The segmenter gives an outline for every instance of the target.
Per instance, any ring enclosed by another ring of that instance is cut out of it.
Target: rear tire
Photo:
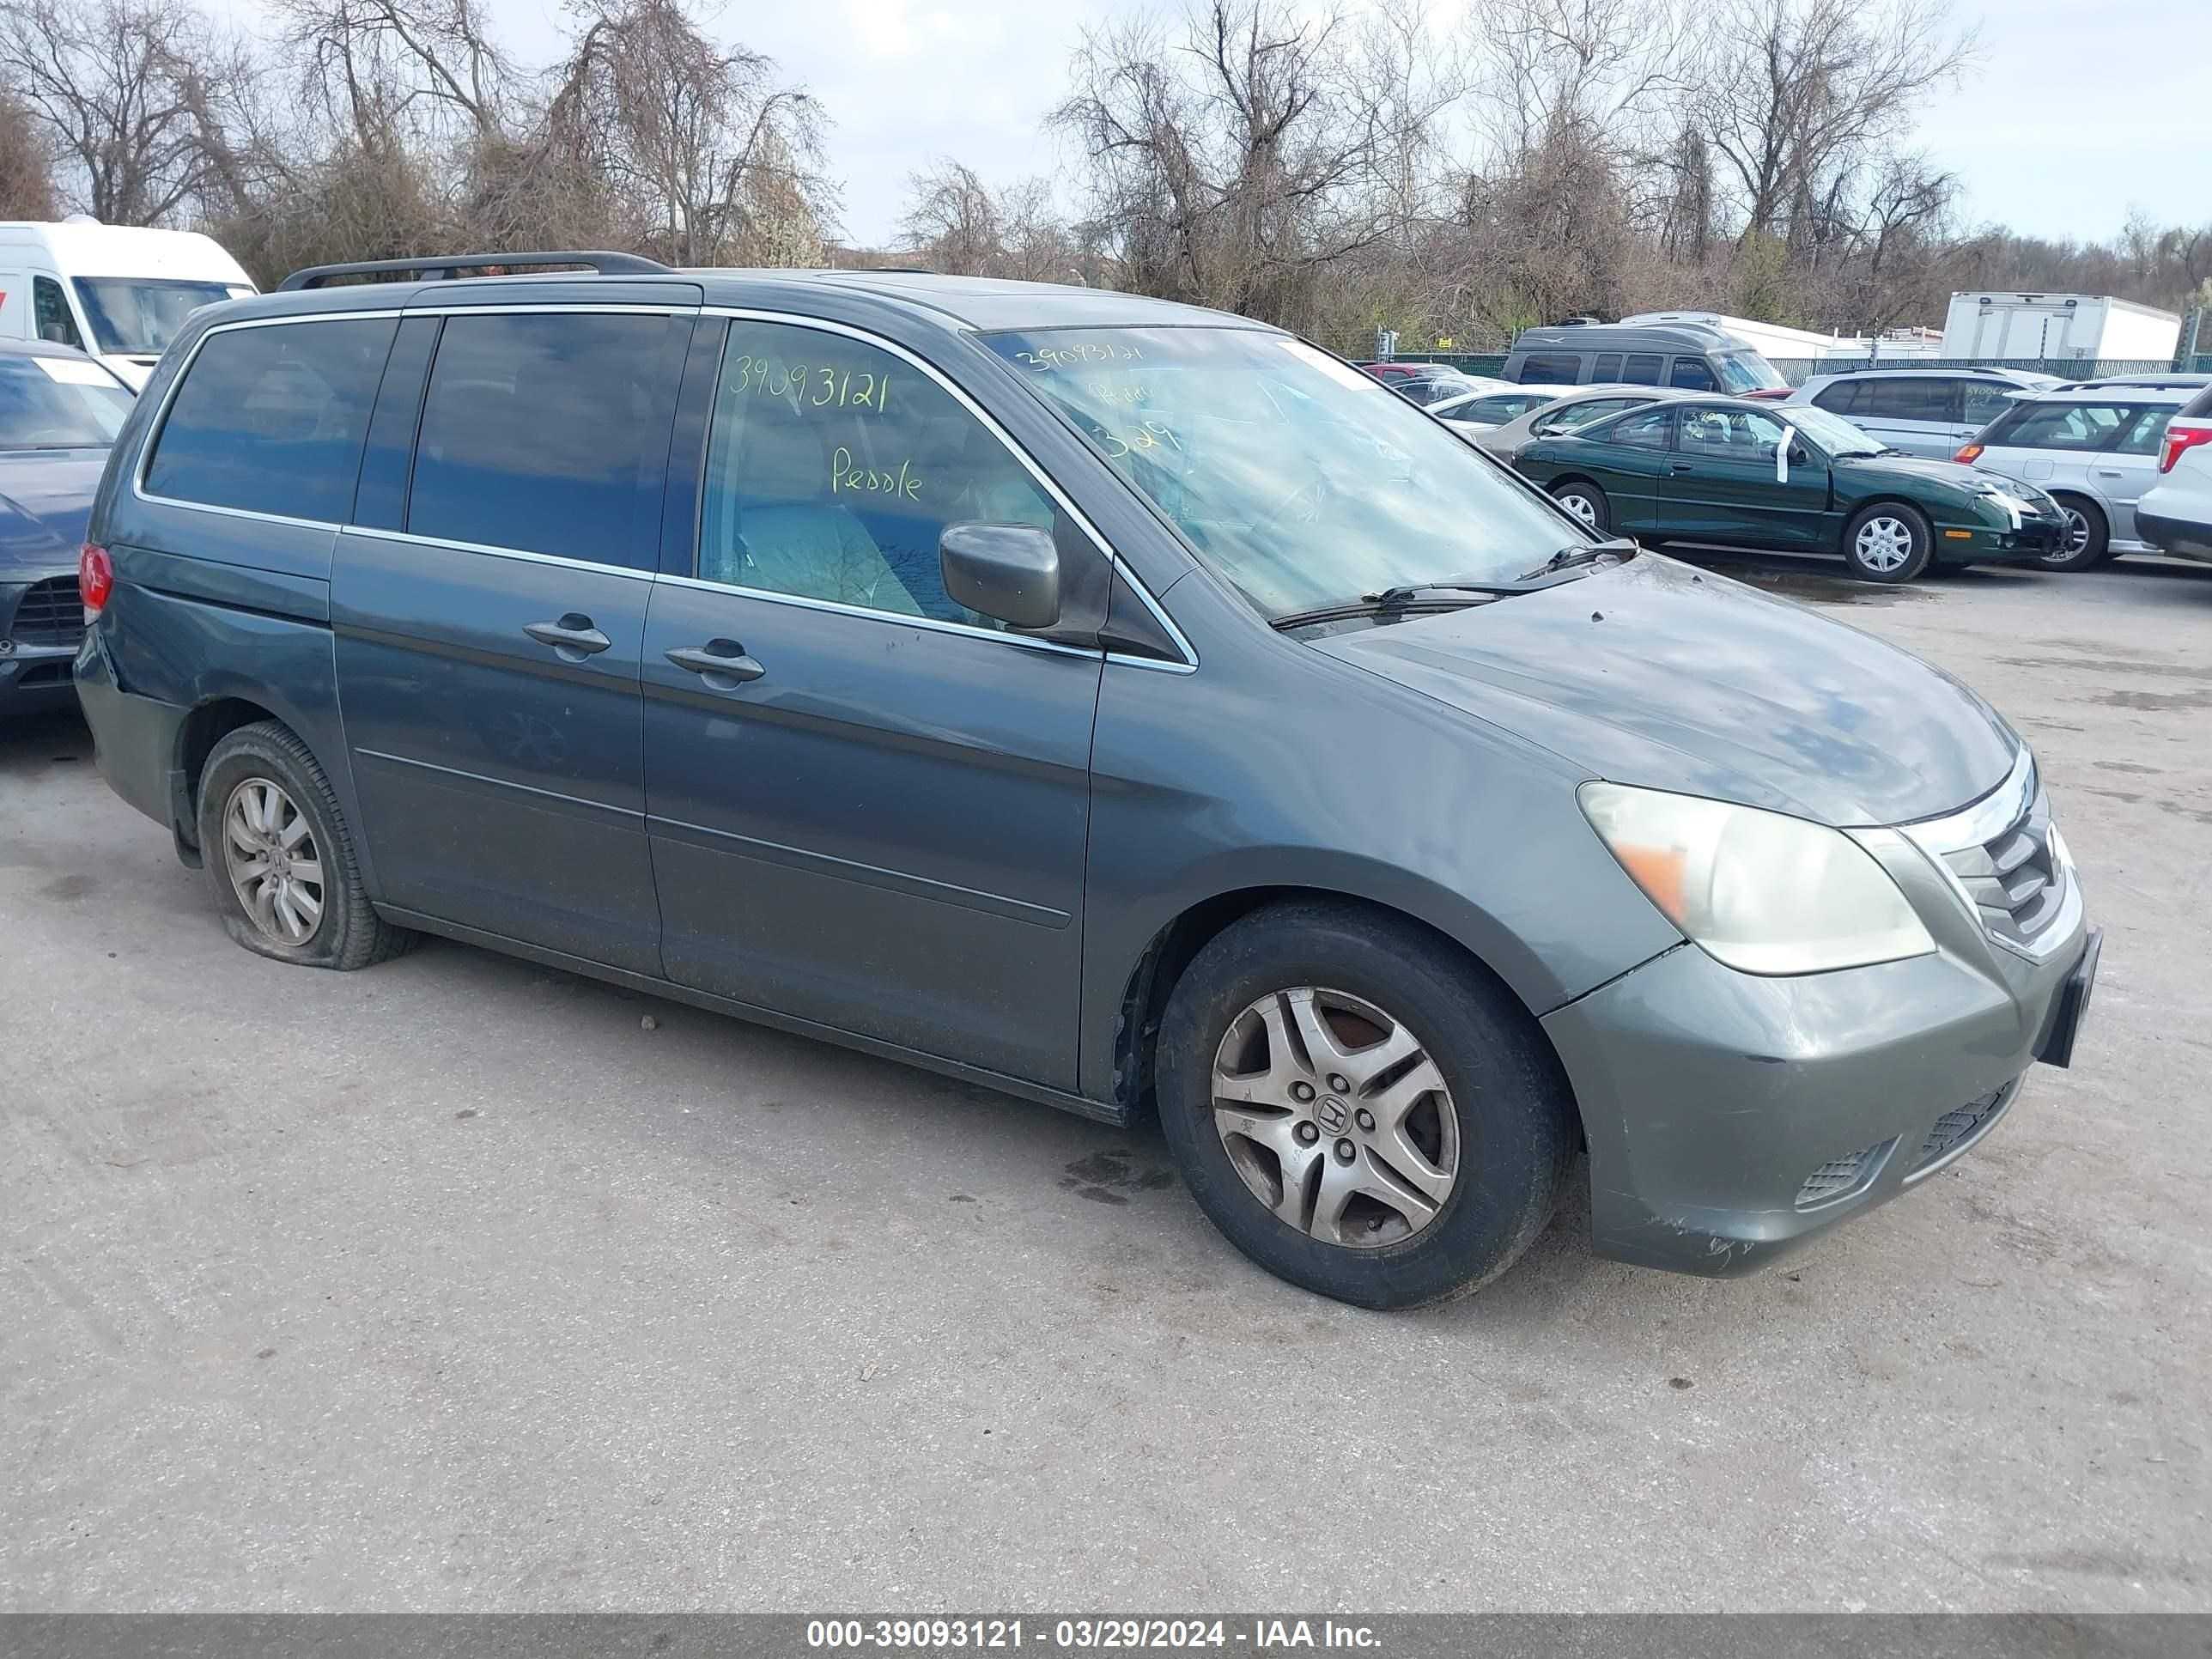
[[[1557,486],[1553,492],[1555,500],[1589,530],[1601,535],[1609,530],[1611,520],[1609,500],[1599,486],[1582,480],[1575,480]]]
[[[1927,568],[1932,556],[1933,532],[1928,519],[1916,508],[1900,502],[1879,502],[1862,511],[1848,524],[1841,549],[1851,573],[1862,580],[1888,585],[1902,584],[1916,579]]]
[[[224,735],[210,752],[199,780],[198,824],[203,864],[227,931],[236,943],[261,955],[298,965],[351,970],[387,959],[408,949],[416,936],[379,918],[362,886],[351,838],[326,777],[307,747],[288,727],[264,721]]]
[[[2109,523],[2101,509],[2083,497],[2056,495],[2055,499],[2069,520],[2069,540],[2060,550],[2036,560],[2037,568],[2063,573],[2087,569],[2109,558]]]
[[[1162,1128],[1195,1200],[1228,1239],[1262,1267],[1303,1288],[1365,1308],[1403,1309],[1468,1293],[1507,1269],[1548,1222],[1578,1143],[1577,1121],[1565,1074],[1531,1017],[1500,983],[1435,934],[1348,903],[1316,901],[1272,906],[1232,924],[1194,957],[1172,991],[1160,1030],[1154,1068]]]

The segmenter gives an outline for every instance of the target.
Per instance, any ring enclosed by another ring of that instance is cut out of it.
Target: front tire
[[[1610,505],[1605,492],[1596,485],[1578,479],[1558,486],[1553,493],[1556,501],[1589,531],[1601,535],[1610,529]]]
[[[1563,1073],[1534,1021],[1505,988],[1443,939],[1351,904],[1316,902],[1270,907],[1234,923],[1200,951],[1177,981],[1161,1025],[1155,1067],[1162,1128],[1194,1199],[1216,1227],[1255,1262],[1295,1285],[1378,1310],[1417,1306],[1472,1291],[1508,1268],[1549,1221],[1577,1143],[1576,1115]]]
[[[1932,557],[1933,533],[1929,520],[1918,510],[1903,503],[1882,502],[1863,510],[1847,526],[1843,544],[1844,556],[1853,574],[1866,581],[1885,584],[1901,584],[1914,580],[1924,571]]]
[[[378,917],[361,882],[353,843],[325,775],[299,737],[281,724],[263,721],[223,736],[210,752],[200,778],[198,825],[203,866],[233,941],[259,954],[293,964],[349,970],[389,958],[407,948],[415,935]]]
[[[2061,548],[2036,560],[2037,568],[2064,574],[2089,568],[2109,558],[2109,524],[2103,512],[2094,503],[2077,496],[2055,496],[2069,521],[2068,538]]]

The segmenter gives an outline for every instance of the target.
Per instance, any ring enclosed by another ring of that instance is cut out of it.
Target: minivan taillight
[[[105,548],[87,542],[81,550],[78,570],[78,583],[85,621],[88,624],[99,616],[112,593],[113,584],[113,566],[109,554]]]
[[[2178,421],[2169,425],[2165,435],[2160,465],[2160,473],[2171,472],[2185,450],[2203,444],[2212,443],[2212,422],[2194,422],[2185,424]]]
[[[1984,451],[1984,446],[1977,442],[1965,445],[1954,454],[1954,460],[1955,464],[1972,465]]]

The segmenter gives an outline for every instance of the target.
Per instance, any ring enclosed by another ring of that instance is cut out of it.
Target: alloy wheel
[[[1884,515],[1870,519],[1859,528],[1855,543],[1858,560],[1867,568],[1887,574],[1902,568],[1912,556],[1913,538],[1910,526],[1898,518]]]
[[[1456,1115],[1443,1075],[1416,1036],[1382,1008],[1340,991],[1304,986],[1270,993],[1253,1001],[1230,1024],[1214,1058],[1212,1083],[1214,1125],[1231,1163],[1252,1194],[1285,1223],[1324,1243],[1359,1249],[1395,1244],[1421,1231],[1441,1211],[1457,1181],[1461,1156]]]
[[[314,934],[324,911],[325,876],[309,821],[282,787],[265,777],[244,779],[231,793],[223,812],[225,868],[238,899],[254,927],[267,937],[284,945],[302,945]]]
[[[2091,539],[2091,528],[2087,515],[2079,508],[2061,504],[2069,521],[2069,531],[2063,550],[2056,554],[2046,554],[2044,558],[2045,562],[2059,562],[2079,556],[2087,547]]]

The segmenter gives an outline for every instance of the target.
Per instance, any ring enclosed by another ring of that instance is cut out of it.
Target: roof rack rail
[[[671,268],[642,255],[610,251],[579,250],[509,253],[491,252],[341,263],[305,268],[289,274],[278,286],[278,291],[315,289],[346,276],[419,273],[424,281],[448,280],[457,271],[494,268],[586,266],[599,275],[667,275]]]

